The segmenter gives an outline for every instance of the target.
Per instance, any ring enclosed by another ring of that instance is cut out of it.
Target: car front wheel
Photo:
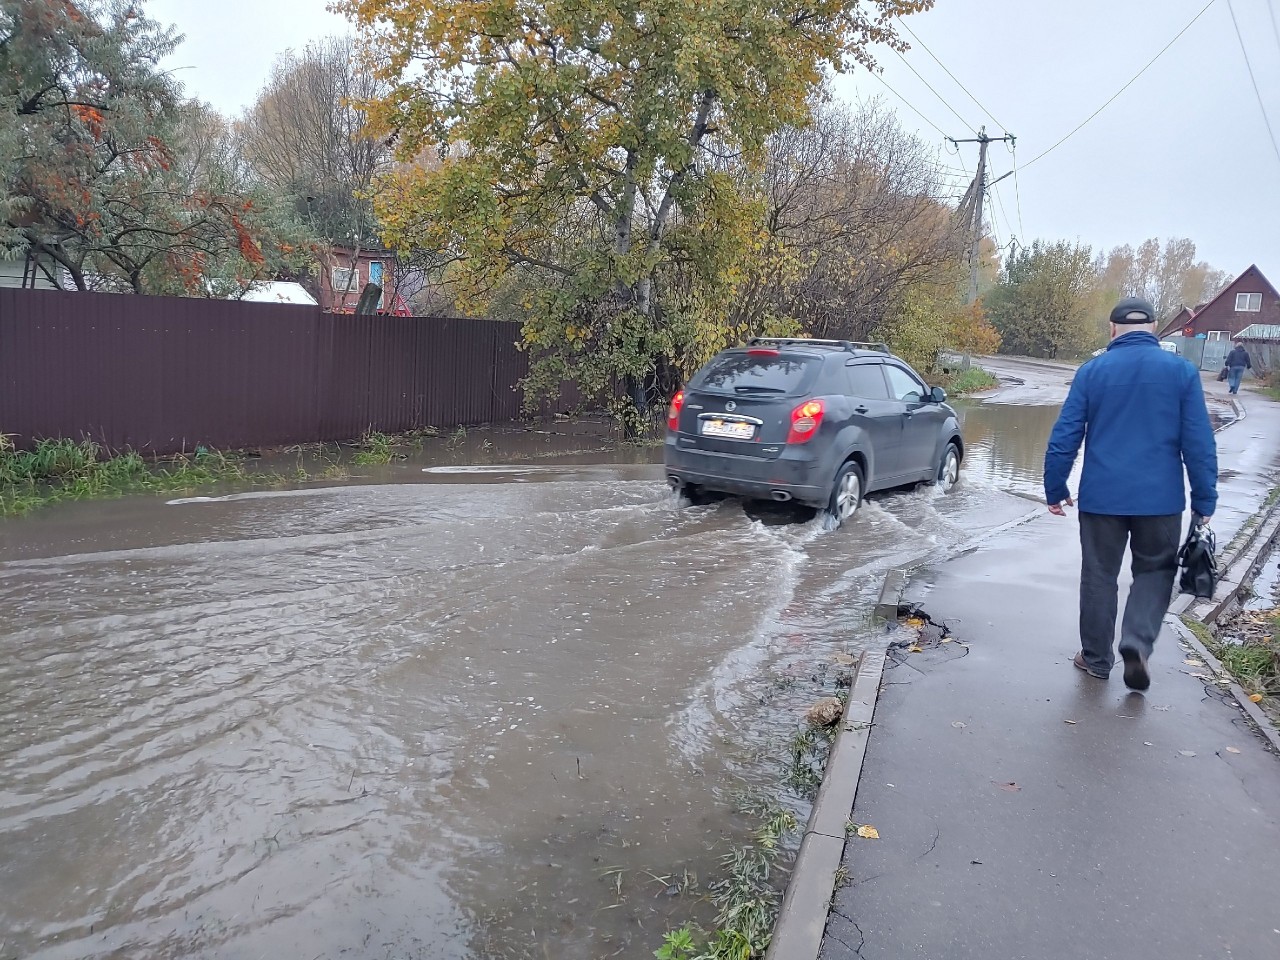
[[[838,526],[852,518],[861,504],[864,490],[864,477],[862,469],[856,462],[850,461],[842,466],[835,479],[829,503],[826,512]]]
[[[950,442],[945,449],[940,461],[935,482],[943,492],[949,492],[958,482],[960,473],[961,457],[959,449],[955,442]]]

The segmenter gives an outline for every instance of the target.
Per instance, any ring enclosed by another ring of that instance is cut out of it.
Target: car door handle
[[[865,414],[869,412],[867,406],[858,406],[854,408],[855,413],[861,414]]]

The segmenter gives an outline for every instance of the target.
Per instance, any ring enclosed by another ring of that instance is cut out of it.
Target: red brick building
[[[1252,265],[1210,301],[1193,309],[1185,307],[1166,324],[1160,332],[1160,336],[1203,337],[1208,340],[1229,340],[1242,330],[1253,324],[1280,324],[1280,294],[1261,272],[1256,265]]]
[[[394,257],[387,251],[375,250],[360,250],[334,246],[320,262],[316,296],[323,311],[337,313],[354,313],[365,285],[372,282],[382,287],[383,292],[378,305],[378,313],[400,313],[396,308],[403,305],[395,303],[396,278]]]

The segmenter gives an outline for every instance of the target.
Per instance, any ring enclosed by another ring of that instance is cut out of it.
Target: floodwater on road
[[[0,955],[39,958],[553,958],[650,957],[664,930],[709,913],[700,893],[675,882],[686,873],[714,880],[719,858],[754,825],[736,812],[739,794],[756,786],[776,793],[787,745],[837,652],[855,652],[886,568],[953,546],[1031,510],[1052,406],[981,404],[967,408],[965,481],[949,496],[928,489],[873,498],[850,526],[832,532],[803,512],[735,503],[680,509],[653,463],[402,464],[378,475],[389,482],[177,499],[132,498],[57,508],[0,526],[0,934]],[[804,798],[782,795],[803,816]]]

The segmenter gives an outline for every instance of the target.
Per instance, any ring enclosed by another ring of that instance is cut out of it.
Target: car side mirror
[[[947,395],[945,390],[941,387],[935,386],[931,391],[929,397],[930,401],[935,404],[943,404],[947,399]]]

